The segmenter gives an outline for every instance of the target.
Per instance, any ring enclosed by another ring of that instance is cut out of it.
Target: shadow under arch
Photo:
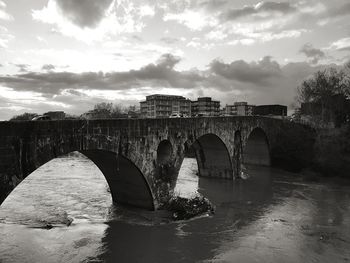
[[[154,198],[150,187],[145,177],[138,167],[129,159],[124,156],[113,152],[102,150],[85,150],[83,151],[79,151],[91,160],[101,171],[105,177],[110,189],[112,199],[114,203],[133,206],[151,210],[155,210]]]
[[[193,149],[197,160],[199,176],[221,178],[232,179],[233,175],[232,165],[230,156],[226,146],[224,142],[215,134],[209,133],[197,138],[195,142],[191,146]]]
[[[244,164],[248,164],[266,166],[270,166],[271,164],[270,152],[269,148],[269,144],[266,133],[260,128],[254,128],[249,135],[245,146],[243,150],[243,162]]]
[[[157,163],[158,165],[162,165],[166,164],[170,162],[172,158],[172,154],[173,148],[171,142],[168,140],[162,140],[159,144],[157,148]]]

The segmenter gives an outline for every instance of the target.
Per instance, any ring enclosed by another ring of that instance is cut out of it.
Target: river
[[[170,222],[162,211],[151,212],[121,207],[113,205],[107,184],[102,174],[92,162],[76,152],[53,160],[38,169],[24,180],[9,196],[0,207],[0,263],[17,262],[166,262],[350,262],[350,182],[323,179],[317,182],[306,182],[299,176],[275,169],[263,167],[249,167],[246,172],[247,179],[234,181],[204,178],[198,178],[196,174],[196,163],[194,159],[185,159],[175,191],[179,196],[193,196],[197,191],[208,198],[216,207],[215,214],[211,216],[203,216],[186,221]]]

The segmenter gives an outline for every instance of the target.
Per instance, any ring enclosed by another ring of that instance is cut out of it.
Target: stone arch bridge
[[[248,117],[177,118],[171,119],[124,119],[102,120],[27,121],[17,122],[0,122],[0,204],[13,189],[27,176],[43,164],[61,155],[77,150],[92,160],[104,175],[109,185],[114,202],[155,210],[167,199],[174,188],[179,171],[186,152],[192,149],[197,159],[199,176],[204,176],[228,179],[240,178],[242,164],[271,165],[284,166],[292,163],[303,166],[308,158],[312,155],[313,133],[310,128],[286,121],[263,117],[252,116]]]

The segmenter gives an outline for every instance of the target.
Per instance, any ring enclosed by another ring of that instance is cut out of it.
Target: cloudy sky
[[[222,105],[244,100],[253,104],[276,103],[291,106],[294,100],[295,90],[301,81],[317,70],[330,65],[341,65],[350,59],[350,0],[292,0],[279,2],[247,0],[98,0],[0,0],[0,121],[25,112],[41,113],[51,110],[62,110],[72,114],[79,114],[90,109],[98,102],[107,101],[124,105],[138,104],[146,95],[157,93],[182,95],[192,99],[202,96],[209,96],[221,100]]]

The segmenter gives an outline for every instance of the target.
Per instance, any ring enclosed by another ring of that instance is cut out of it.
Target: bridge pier
[[[232,160],[234,171],[234,178],[241,178],[242,168],[242,162],[243,148],[241,136],[241,132],[240,131],[236,131],[234,134],[234,151]]]

